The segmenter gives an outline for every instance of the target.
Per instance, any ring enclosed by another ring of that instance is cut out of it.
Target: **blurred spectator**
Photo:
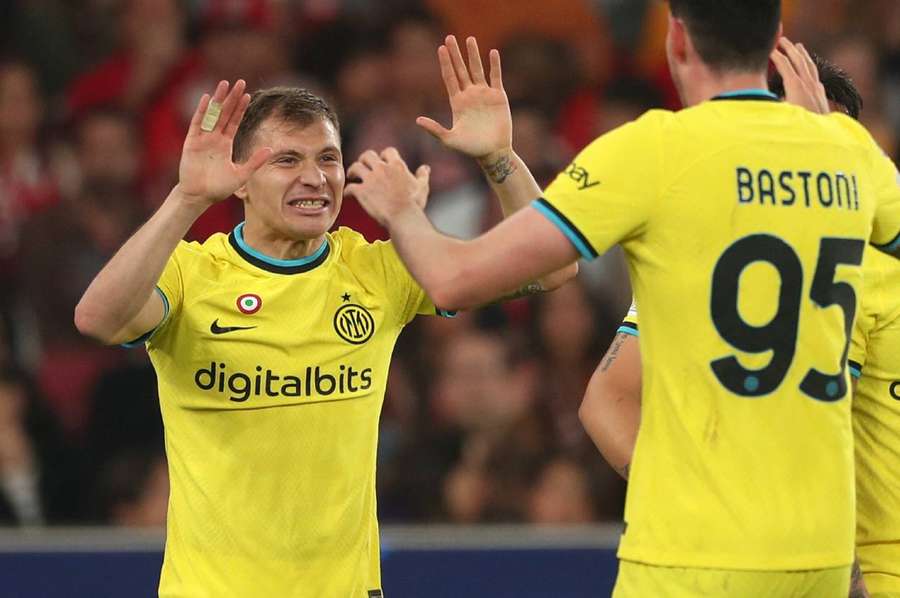
[[[0,62],[0,281],[12,281],[13,261],[21,241],[21,228],[29,217],[53,205],[58,199],[57,187],[49,168],[45,149],[39,136],[43,117],[43,100],[37,87],[33,71],[26,63],[18,61]]]
[[[118,526],[142,528],[151,527],[164,527],[166,522],[169,488],[167,464],[164,455],[147,450],[121,454],[104,468],[101,473],[96,504],[102,506],[101,521]]]
[[[367,149],[381,150],[389,146],[396,147],[413,169],[424,163],[431,165],[428,213],[439,229],[457,236],[474,237],[481,231],[484,217],[486,188],[473,161],[447,149],[415,124],[416,117],[424,114],[449,124],[449,104],[436,59],[436,49],[442,40],[439,27],[425,15],[414,13],[399,16],[392,23],[388,36],[388,47],[386,55],[387,92],[360,123],[352,146],[345,148],[345,156],[353,159]],[[341,221],[356,228],[372,229],[365,216],[350,221],[349,216],[356,212],[354,199],[345,203],[346,216]]]
[[[140,113],[146,109],[163,88],[176,82],[189,67],[190,60],[185,60],[186,39],[185,34],[186,16],[179,0],[123,0],[117,24],[119,48],[113,55],[97,67],[76,79],[70,87],[68,94],[68,109],[73,116],[77,117],[87,110],[98,107],[112,106]]]
[[[35,390],[25,376],[13,369],[0,367],[0,524],[29,526],[47,523],[72,522],[78,518],[82,507],[79,495],[79,465],[75,462],[73,450],[64,443],[54,420],[37,398]]]
[[[43,345],[43,355],[39,368],[38,379],[42,390],[68,432],[77,435],[83,431],[87,413],[87,396],[99,374],[123,358],[121,350],[99,346],[78,334],[72,322],[74,307],[92,278],[142,221],[143,214],[133,198],[131,189],[97,183],[84,188],[76,199],[59,204],[55,211],[35,219],[29,224],[24,261],[30,274],[24,288],[30,309],[37,315],[40,339]]]
[[[895,156],[898,150],[897,133],[885,114],[884,110],[887,97],[881,87],[879,79],[879,62],[877,58],[877,50],[872,40],[859,36],[841,39],[833,46],[828,54],[829,59],[848,73],[862,96],[865,105],[860,116],[860,122],[866,127],[888,155]]]
[[[592,504],[589,484],[586,473],[578,463],[570,459],[562,458],[554,458],[544,465],[531,492],[528,503],[528,522],[543,525],[569,525],[590,523],[597,518]]]

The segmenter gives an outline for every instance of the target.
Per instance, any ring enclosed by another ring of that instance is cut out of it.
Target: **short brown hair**
[[[252,94],[251,100],[236,133],[233,144],[233,159],[239,162],[247,159],[252,140],[256,132],[265,120],[273,116],[286,122],[306,126],[318,120],[329,121],[340,134],[340,128],[337,115],[324,99],[306,89],[291,87],[274,87],[257,91]]]

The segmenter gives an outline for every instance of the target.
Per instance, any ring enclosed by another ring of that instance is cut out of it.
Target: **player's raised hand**
[[[447,146],[475,158],[483,158],[495,152],[512,148],[512,123],[508,99],[502,85],[500,57],[498,50],[490,50],[490,80],[486,79],[476,40],[470,36],[466,41],[468,60],[468,67],[455,37],[450,35],[438,49],[438,56],[442,76],[449,98],[452,114],[452,126],[449,130],[430,118],[422,116],[417,119],[416,123]]]
[[[382,225],[389,228],[390,222],[401,213],[412,208],[420,210],[426,205],[429,189],[430,166],[420,165],[415,174],[411,173],[405,162],[395,148],[389,147],[379,154],[371,150],[364,152],[357,161],[352,164],[347,172],[349,179],[359,181],[346,185],[345,194],[354,196],[367,212]]]
[[[810,55],[802,44],[795,44],[786,37],[782,37],[771,55],[771,59],[784,82],[785,98],[787,102],[798,105],[818,114],[827,114],[831,111],[825,90],[819,79],[818,68]]]
[[[232,158],[233,141],[239,125],[250,101],[250,96],[244,92],[246,85],[243,80],[238,80],[230,90],[228,81],[220,81],[212,97],[208,94],[203,95],[192,118],[183,148],[179,171],[179,189],[184,196],[203,204],[211,204],[226,199],[242,186],[249,178],[272,154],[271,148],[260,148],[242,163],[233,163]]]

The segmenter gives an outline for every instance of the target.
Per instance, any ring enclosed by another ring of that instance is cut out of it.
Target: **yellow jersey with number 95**
[[[846,359],[861,281],[865,244],[894,245],[900,232],[900,197],[894,168],[860,124],[840,115],[820,116],[781,102],[761,90],[729,94],[676,113],[656,110],[596,140],[554,181],[534,207],[555,223],[587,259],[620,242],[625,251],[641,320],[642,418],[632,465],[625,511],[626,529],[618,551],[621,559],[662,566],[759,570],[803,570],[846,566],[852,562],[854,538],[853,450]]]

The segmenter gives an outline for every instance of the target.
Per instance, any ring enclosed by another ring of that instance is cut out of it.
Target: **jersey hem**
[[[783,560],[754,560],[750,557],[733,556],[713,557],[706,554],[677,552],[677,554],[654,551],[654,554],[649,554],[641,550],[619,549],[617,556],[620,560],[630,561],[652,566],[711,569],[723,569],[741,571],[801,571],[837,568],[852,565],[854,559],[852,555],[839,555],[835,553],[825,553],[799,558],[787,558]]]

